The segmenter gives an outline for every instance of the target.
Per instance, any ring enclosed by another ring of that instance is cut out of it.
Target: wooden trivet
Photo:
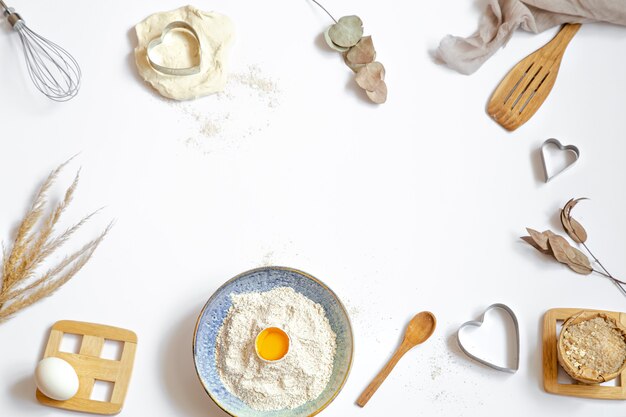
[[[73,366],[79,376],[79,388],[77,394],[72,398],[66,401],[59,401],[48,398],[37,389],[36,395],[37,399],[41,404],[62,409],[105,415],[117,414],[121,411],[128,388],[132,371],[137,342],[137,337],[134,332],[110,326],[74,321],[59,321],[52,326],[47,346],[44,353],[44,357],[57,357],[65,360]],[[100,401],[92,400],[91,396],[94,385],[97,380],[114,383],[110,401]],[[100,357],[105,340],[117,341],[123,343],[120,359],[116,360],[104,359]],[[82,342],[78,353],[63,352],[59,350],[64,333],[82,336]]]
[[[626,313],[597,310],[578,308],[555,308],[547,311],[544,316],[543,333],[543,368],[544,388],[547,392],[555,394],[588,398],[622,400],[626,399],[626,370],[618,377],[617,386],[591,385],[586,385],[572,380],[572,383],[558,383],[558,370],[559,366],[557,356],[557,348],[558,336],[556,332],[557,322],[563,321],[582,310],[603,313],[626,326]]]

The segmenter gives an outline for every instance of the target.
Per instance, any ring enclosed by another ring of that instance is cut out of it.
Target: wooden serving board
[[[65,360],[73,366],[79,376],[79,388],[77,394],[72,398],[66,401],[59,401],[48,398],[37,389],[36,395],[37,399],[41,404],[62,409],[105,415],[117,414],[121,411],[128,388],[133,366],[137,342],[137,337],[134,332],[110,326],[74,321],[59,321],[52,326],[44,357],[57,357]],[[114,383],[110,401],[98,401],[90,399],[96,380]],[[82,336],[82,342],[78,353],[72,353],[59,351],[64,332]],[[120,360],[104,359],[100,357],[105,340],[117,341],[123,343]]]
[[[544,316],[542,344],[543,342],[543,368],[544,388],[546,392],[555,394],[588,398],[601,399],[623,400],[626,399],[626,369],[618,378],[618,382],[617,386],[594,385],[588,385],[572,380],[574,382],[568,383],[558,383],[558,372],[559,366],[557,356],[557,349],[558,335],[556,331],[558,321],[563,321],[575,314],[583,310],[593,312],[601,312],[621,323],[622,325],[626,326],[626,313],[587,309],[577,308],[556,308],[547,311]]]

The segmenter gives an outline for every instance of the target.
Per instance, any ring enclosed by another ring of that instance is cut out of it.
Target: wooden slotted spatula
[[[496,122],[509,131],[513,131],[531,118],[543,103],[549,94],[555,82],[564,52],[567,46],[580,27],[580,24],[565,24],[554,38],[544,46],[526,57],[510,70],[495,90],[488,103],[487,112]]]

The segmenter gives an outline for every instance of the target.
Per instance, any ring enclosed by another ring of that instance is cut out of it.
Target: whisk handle
[[[7,18],[8,21],[11,25],[13,27],[20,21],[22,21],[22,17],[17,13],[15,12],[13,8],[8,7],[4,1],[0,0],[0,7],[4,9],[3,13]]]
[[[9,8],[3,0],[0,0],[0,7],[5,11],[3,12],[7,14],[11,12],[10,11]]]
[[[18,13],[12,12],[9,13],[7,19],[11,26],[17,29],[16,24],[21,21],[23,20],[21,16]]]

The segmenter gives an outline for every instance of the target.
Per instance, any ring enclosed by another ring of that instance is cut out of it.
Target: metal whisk
[[[15,13],[14,9],[7,6],[4,1],[0,0],[0,8],[13,28],[19,35],[23,47],[27,69],[30,77],[37,89],[49,98],[55,101],[67,101],[76,95],[80,87],[81,75],[80,67],[76,61],[66,50],[29,29],[20,15]]]

